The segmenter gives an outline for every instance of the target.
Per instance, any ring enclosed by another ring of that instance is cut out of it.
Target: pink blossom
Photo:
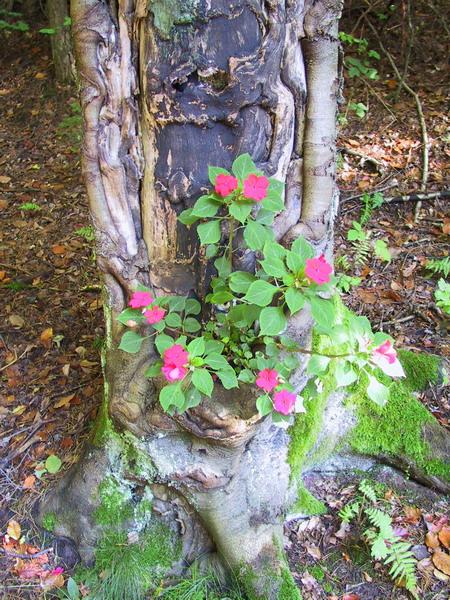
[[[264,176],[259,176],[252,174],[247,177],[243,183],[243,194],[245,198],[251,199],[257,202],[262,201],[267,195],[267,190],[269,186],[269,180]]]
[[[332,266],[328,263],[323,254],[317,258],[307,259],[305,269],[305,275],[312,281],[320,285],[326,283],[330,282],[330,276],[332,272]]]
[[[163,309],[157,306],[153,306],[150,310],[145,310],[144,315],[146,319],[149,324],[154,324],[160,322],[164,317],[166,313],[167,312]]]
[[[50,575],[56,576],[62,574],[64,571],[65,570],[61,567],[55,567],[50,573]]]
[[[266,369],[262,369],[264,370],[260,371],[256,380],[256,385],[267,392],[271,392],[278,384],[278,379],[279,375],[276,370]]]
[[[189,355],[187,351],[180,344],[176,344],[165,350],[163,357],[164,364],[161,369],[164,375],[169,382],[172,382],[182,380],[188,372],[187,366]]]
[[[143,291],[135,291],[132,296],[129,302],[129,306],[133,308],[141,308],[145,307],[149,305],[154,301],[150,293]]]
[[[295,393],[290,392],[286,389],[282,389],[274,394],[273,399],[273,403],[276,411],[282,414],[287,415],[291,412],[295,405],[297,397]]]
[[[390,340],[386,340],[383,344],[372,350],[370,361],[376,366],[380,368],[384,373],[392,377],[404,377],[405,375],[402,365],[398,359],[396,350],[394,349]]]
[[[238,180],[234,176],[221,173],[221,174],[217,175],[215,182],[215,191],[219,196],[225,197],[232,193],[238,186]]]

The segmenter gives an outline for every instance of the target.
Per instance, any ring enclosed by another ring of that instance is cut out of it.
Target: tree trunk
[[[250,598],[299,599],[282,552],[282,521],[295,501],[304,465],[316,468],[355,425],[356,418],[333,390],[324,390],[321,401],[286,431],[259,417],[251,390],[224,391],[183,414],[170,417],[160,409],[156,385],[143,374],[154,352],[151,342],[136,356],[117,350],[123,328],[116,320],[138,282],[152,287],[156,293],[204,297],[212,269],[198,252],[196,235],[177,221],[177,215],[194,202],[208,184],[207,164],[229,167],[235,156],[248,151],[262,171],[286,182],[286,210],[275,222],[276,238],[285,245],[304,234],[320,252],[332,253],[332,226],[337,204],[335,177],[335,130],[337,97],[339,92],[337,31],[341,0],[239,0],[232,2],[118,0],[110,5],[96,0],[72,0],[73,31],[84,118],[84,171],[98,243],[98,264],[104,275],[107,335],[104,358],[105,401],[90,444],[83,457],[44,504],[41,513],[53,511],[58,515],[57,533],[75,538],[85,561],[93,558],[97,541],[113,525],[137,532],[163,525],[166,545],[174,548],[173,564],[167,575],[178,575],[196,559],[222,564],[240,577]],[[289,335],[307,344],[312,320],[304,311],[289,324]],[[252,261],[237,253],[236,263],[248,268]],[[300,370],[294,378],[300,390],[307,378]],[[317,446],[328,447],[318,460]],[[357,442],[348,440],[349,453]]]
[[[50,37],[51,48],[56,80],[59,84],[67,84],[74,80],[74,62],[73,58],[68,5],[67,0],[47,0],[47,14],[50,28],[54,30]]]

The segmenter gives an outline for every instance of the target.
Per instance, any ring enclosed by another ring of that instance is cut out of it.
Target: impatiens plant
[[[189,227],[195,224],[201,249],[206,259],[214,260],[215,273],[202,306],[196,298],[159,296],[142,286],[133,293],[128,306],[117,319],[129,328],[123,335],[119,348],[128,353],[140,352],[144,339],[151,338],[160,358],[148,367],[146,375],[159,380],[161,406],[169,413],[180,413],[198,405],[204,396],[211,398],[216,384],[228,389],[252,385],[262,393],[256,398],[256,407],[261,417],[271,413],[275,423],[287,422],[291,413],[304,411],[302,397],[290,382],[291,375],[300,366],[299,357],[307,358],[308,393],[318,393],[326,382],[332,380],[335,388],[346,387],[360,380],[366,382],[368,396],[382,406],[388,401],[389,389],[375,376],[378,368],[391,377],[405,376],[390,337],[383,333],[373,333],[369,321],[343,307],[338,294],[331,264],[301,236],[288,248],[276,242],[272,226],[275,217],[284,210],[283,195],[284,184],[258,170],[247,153],[234,160],[231,173],[219,167],[209,167],[209,178],[213,189],[199,198],[193,206],[180,214],[179,221]],[[320,340],[320,351],[303,347],[285,334],[289,318],[307,308],[314,319],[315,331]],[[254,254],[256,267],[251,271],[235,270],[237,250]]]

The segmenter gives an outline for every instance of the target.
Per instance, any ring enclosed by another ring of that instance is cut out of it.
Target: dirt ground
[[[33,505],[79,457],[99,405],[102,384],[99,356],[104,334],[99,280],[79,160],[80,118],[74,90],[54,86],[47,39],[35,30],[28,33],[1,34],[0,100],[0,536],[4,536],[12,519],[19,525],[18,537],[26,536],[20,551],[33,553],[51,547],[52,538],[33,524]],[[395,197],[420,191],[422,175],[421,135],[413,97],[399,90],[389,60],[381,52],[378,80],[350,79],[345,71],[347,101],[364,103],[370,110],[362,120],[344,105],[341,112],[348,122],[340,128],[339,181],[342,193],[336,233],[336,271],[362,280],[345,295],[348,306],[370,318],[374,327],[390,333],[401,347],[449,356],[448,317],[436,306],[433,295],[438,278],[425,268],[428,260],[448,257],[450,225],[447,195],[426,198],[417,212],[417,201]],[[305,599],[364,600],[410,597],[404,590],[391,583],[384,566],[373,561],[355,526],[343,535],[338,511],[357,494],[357,480],[352,478],[307,482],[330,512],[288,524],[286,532],[291,567]],[[423,2],[415,12],[416,39],[427,39],[427,52],[420,52],[418,43],[408,51],[408,33],[400,14],[388,20],[381,39],[400,67],[410,52],[409,84],[422,101],[430,142],[430,159],[427,194],[449,190],[448,171],[450,152],[445,88],[446,26],[440,13],[427,10]],[[425,541],[426,534],[449,526],[448,504],[432,493],[423,495],[404,487],[398,493],[389,478],[380,496],[404,538],[418,549],[420,598],[438,600],[449,598],[449,576],[435,568]],[[51,549],[33,574],[27,562],[12,557],[19,546],[15,543],[0,554],[0,598],[43,598],[45,585],[40,572],[57,568]],[[347,239],[347,232],[364,212],[363,194],[381,191],[387,200],[379,207],[373,209],[365,227],[369,248],[364,254]],[[429,390],[420,397],[443,426],[450,427],[449,397],[442,391]],[[345,12],[342,30],[369,41],[369,48],[379,50],[376,39],[351,6]],[[376,240],[384,240],[392,258],[389,262],[379,260],[371,249]],[[63,463],[56,473],[47,458],[55,454]]]

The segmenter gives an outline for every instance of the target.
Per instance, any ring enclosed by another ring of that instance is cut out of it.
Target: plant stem
[[[233,246],[234,228],[235,222],[234,218],[230,215],[229,228],[229,232],[228,253],[228,257],[230,266],[230,270],[232,271],[233,265]]]

